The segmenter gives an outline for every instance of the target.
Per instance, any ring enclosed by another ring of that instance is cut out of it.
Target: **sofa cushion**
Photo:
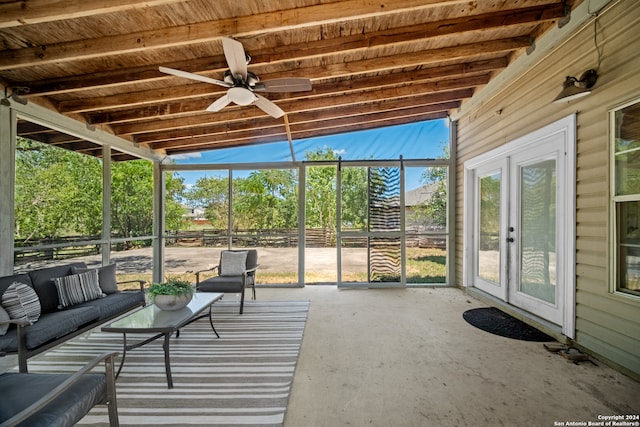
[[[84,303],[74,307],[90,308],[98,314],[98,319],[103,320],[123,312],[136,306],[142,306],[145,300],[143,292],[137,291],[123,291],[108,295],[106,298],[98,299]]]
[[[39,299],[34,289],[23,283],[13,282],[2,295],[2,305],[9,315],[10,319],[25,320],[32,324],[37,321],[41,314],[41,309]]]
[[[83,273],[75,274],[53,279],[54,283],[56,287],[60,304],[58,308],[62,309],[68,307],[105,296],[99,286],[98,281],[98,270],[92,269]]]
[[[46,313],[54,311],[58,309],[59,302],[56,288],[52,280],[53,278],[65,276],[71,274],[71,267],[77,267],[86,268],[86,264],[82,262],[78,263],[74,263],[61,266],[50,267],[34,270],[29,273],[33,287],[40,298],[42,313]]]
[[[70,309],[58,311],[41,315],[40,319],[32,325],[25,327],[26,341],[26,348],[33,349],[41,345],[72,332],[82,326],[98,319],[99,313],[92,307],[75,307]],[[16,352],[18,347],[17,334],[17,328],[10,328],[4,336],[0,336],[0,351],[11,352]]]
[[[11,320],[9,315],[4,308],[0,305],[0,322]],[[8,324],[3,324],[5,325],[0,325],[0,336],[5,335],[10,325]]]
[[[114,293],[118,291],[116,271],[116,264],[111,264],[97,268],[99,280],[99,285],[102,290],[106,294],[110,294]],[[75,274],[82,273],[87,271],[90,269],[86,268],[72,267],[72,273]]]
[[[70,387],[63,395],[57,398],[20,425],[39,426],[45,427],[75,425],[95,405],[102,402],[106,395],[106,378],[104,374],[98,373],[84,374],[81,379]],[[0,376],[0,388],[2,392],[2,399],[0,399],[0,424],[37,401],[50,391],[69,378],[70,374],[45,374],[5,373]]]

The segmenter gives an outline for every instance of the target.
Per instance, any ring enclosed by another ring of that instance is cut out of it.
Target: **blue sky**
[[[308,139],[294,140],[293,143],[296,160],[304,160],[306,152],[327,146],[345,160],[358,160],[371,158],[381,160],[397,159],[402,155],[404,159],[425,159],[441,157],[443,145],[449,141],[448,120],[442,119],[376,129]],[[233,164],[257,162],[286,162],[292,160],[288,141],[245,147],[222,149],[176,156],[172,157],[177,164]],[[204,172],[179,172],[178,176],[183,177],[186,185],[193,185],[199,177],[218,175],[213,170]],[[421,172],[415,168],[408,168],[406,178],[407,190],[420,186],[419,177]]]

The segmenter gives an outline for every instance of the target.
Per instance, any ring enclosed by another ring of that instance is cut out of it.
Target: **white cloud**
[[[171,159],[176,160],[184,160],[192,158],[201,158],[202,154],[198,152],[194,152],[190,153],[178,154],[169,156]]]
[[[347,150],[345,149],[335,149],[334,148],[333,153],[338,156],[346,154]]]

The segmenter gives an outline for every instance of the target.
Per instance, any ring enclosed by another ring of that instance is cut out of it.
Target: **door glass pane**
[[[551,303],[555,303],[556,294],[556,160],[546,160],[541,162],[521,168],[520,177],[521,181],[521,195],[520,224],[521,228],[520,243],[520,290],[529,295]]]
[[[376,232],[386,232],[397,231],[401,230],[400,215],[400,167],[395,167],[369,168],[369,231]],[[394,237],[370,237],[368,244],[369,248],[369,282],[401,282],[401,245],[400,236]]]
[[[480,228],[478,247],[478,276],[486,280],[497,284],[501,283],[500,272],[500,222],[501,202],[500,198],[501,180],[501,173],[497,172],[492,175],[481,177],[479,181],[479,193],[480,197],[479,216],[479,230]]]
[[[368,264],[368,239],[366,236],[354,237],[342,237],[341,242],[341,258],[342,272],[341,279],[342,283],[365,283],[369,281]]]
[[[369,282],[401,282],[401,242],[399,237],[371,237],[369,240]]]
[[[368,177],[368,167],[350,167],[348,166],[341,169],[341,228],[343,232],[356,231],[367,231],[369,227],[368,196],[369,196]]]
[[[400,168],[394,167],[386,167],[382,168],[369,168],[369,222],[369,231],[400,231]]]

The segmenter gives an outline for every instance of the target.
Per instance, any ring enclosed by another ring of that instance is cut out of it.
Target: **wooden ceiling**
[[[448,117],[507,66],[581,1],[564,0],[318,0],[85,0],[81,2],[60,0],[0,0],[0,83],[9,88],[24,87],[30,91],[21,97],[165,155],[287,140],[287,124],[292,140]],[[248,69],[263,80],[285,77],[308,77],[313,83],[311,92],[263,93],[288,114],[276,120],[253,105],[241,107],[232,104],[216,113],[204,109],[225,92],[226,88],[160,73],[158,66],[170,67],[221,80],[227,68],[220,38],[230,37],[240,41],[251,58]],[[20,121],[17,133],[37,140],[99,155],[99,146]]]

